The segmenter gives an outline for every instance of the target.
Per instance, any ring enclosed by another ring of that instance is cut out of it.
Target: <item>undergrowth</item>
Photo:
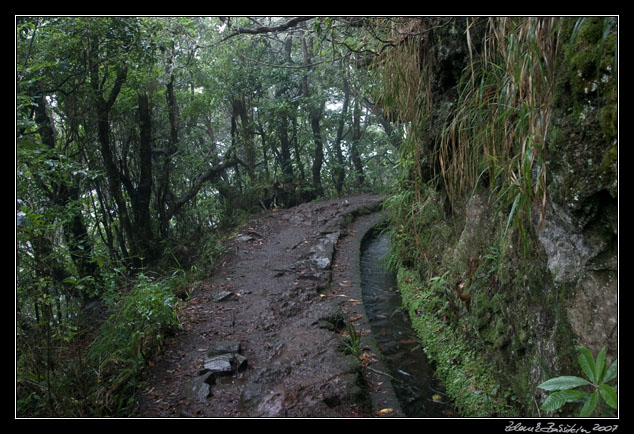
[[[178,301],[170,284],[172,280],[155,280],[141,273],[132,291],[118,301],[115,313],[110,316],[102,326],[97,337],[89,349],[89,357],[95,370],[97,386],[94,397],[96,406],[114,415],[125,412],[138,387],[138,375],[161,347],[165,334],[174,330],[179,324],[177,313]]]
[[[51,307],[51,314],[41,315],[40,323],[32,329],[19,330],[20,335],[16,347],[16,416],[24,417],[128,417],[133,415],[137,393],[142,387],[142,373],[162,349],[166,338],[180,327],[178,313],[202,277],[211,273],[214,264],[223,250],[222,242],[237,225],[244,224],[245,216],[233,216],[231,222],[218,231],[190,233],[191,243],[165,243],[158,266],[134,271],[123,267],[101,265],[100,277],[94,279],[96,297],[86,309],[78,307],[75,314],[64,317],[54,315],[54,307],[60,300],[42,300],[42,305]],[[84,280],[68,278],[65,282],[81,289]]]
[[[112,267],[111,272],[104,266],[96,282],[98,295],[85,309],[77,308],[76,314],[63,317],[52,315],[42,316],[39,324],[32,329],[19,330],[20,338],[16,342],[16,413],[18,417],[76,417],[131,416],[136,392],[142,387],[141,374],[164,345],[164,339],[179,327],[178,311],[202,277],[208,274],[222,250],[222,233],[211,233],[186,246],[166,246],[163,251],[162,271],[145,268],[135,273],[125,267]],[[84,281],[67,279],[67,284],[84,285]],[[42,301],[44,306],[54,306],[58,300]]]
[[[183,283],[183,274],[177,273],[167,277],[150,277],[147,273],[138,275],[127,292],[120,292],[121,286],[116,286],[114,281],[96,309],[84,314],[82,321],[89,323],[89,328],[78,325],[72,326],[73,333],[59,334],[60,326],[39,328],[48,337],[38,342],[27,338],[21,339],[16,361],[17,375],[16,412],[19,417],[83,417],[130,416],[135,393],[140,385],[140,375],[142,371],[161,348],[165,337],[179,327],[178,310],[181,301],[176,295]],[[39,351],[34,347],[22,348],[23,345],[38,345]],[[109,315],[105,320],[99,319],[105,314]],[[39,352],[42,357],[35,357]]]

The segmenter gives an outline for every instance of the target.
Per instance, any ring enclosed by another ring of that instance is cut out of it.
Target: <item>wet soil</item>
[[[359,354],[347,354],[341,349],[350,321],[364,337],[370,333],[361,301],[358,262],[362,236],[381,219],[379,209],[383,198],[375,195],[359,195],[344,198],[304,204],[291,209],[266,211],[254,216],[246,227],[226,242],[225,253],[217,262],[213,274],[194,290],[181,313],[182,329],[169,338],[162,353],[150,363],[144,378],[147,388],[138,396],[138,417],[339,417],[402,416],[382,366],[371,345],[364,341]],[[205,382],[208,392],[198,393],[206,355],[214,346],[227,341],[240,343],[240,354],[247,360],[241,367],[224,376],[213,376]]]

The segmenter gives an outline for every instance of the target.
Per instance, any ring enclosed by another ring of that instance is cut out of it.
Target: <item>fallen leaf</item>
[[[391,408],[386,408],[379,410],[377,413],[377,415],[381,416],[384,415],[389,414],[393,412],[393,409]]]

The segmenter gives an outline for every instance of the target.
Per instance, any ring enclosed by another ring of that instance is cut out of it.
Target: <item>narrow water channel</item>
[[[442,386],[433,376],[433,370],[420,345],[420,341],[411,327],[407,313],[401,307],[401,301],[394,274],[386,269],[384,259],[389,250],[389,237],[374,230],[364,241],[361,253],[361,284],[365,309],[373,335],[391,377],[393,377],[392,384],[403,411],[407,417],[437,418],[454,416]]]

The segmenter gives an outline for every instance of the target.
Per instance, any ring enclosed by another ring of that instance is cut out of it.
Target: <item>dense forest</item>
[[[463,390],[448,389],[465,415],[509,415],[519,408],[534,416],[536,385],[576,364],[575,344],[590,348],[612,362],[617,357],[617,336],[613,329],[617,317],[618,175],[618,22],[617,18],[349,17],[91,17],[16,16],[16,190],[16,414],[21,417],[124,416],[140,387],[139,374],[162,348],[163,338],[179,325],[178,310],[221,253],[223,239],[252,213],[364,192],[385,194],[393,247],[391,266],[398,271],[405,305],[428,325],[419,325],[446,384],[460,384]],[[448,354],[429,332],[439,320],[463,355]],[[411,286],[432,288],[431,304],[423,308],[419,291]],[[507,369],[517,377],[491,381],[491,371]],[[612,390],[606,383],[601,398],[613,407]]]

